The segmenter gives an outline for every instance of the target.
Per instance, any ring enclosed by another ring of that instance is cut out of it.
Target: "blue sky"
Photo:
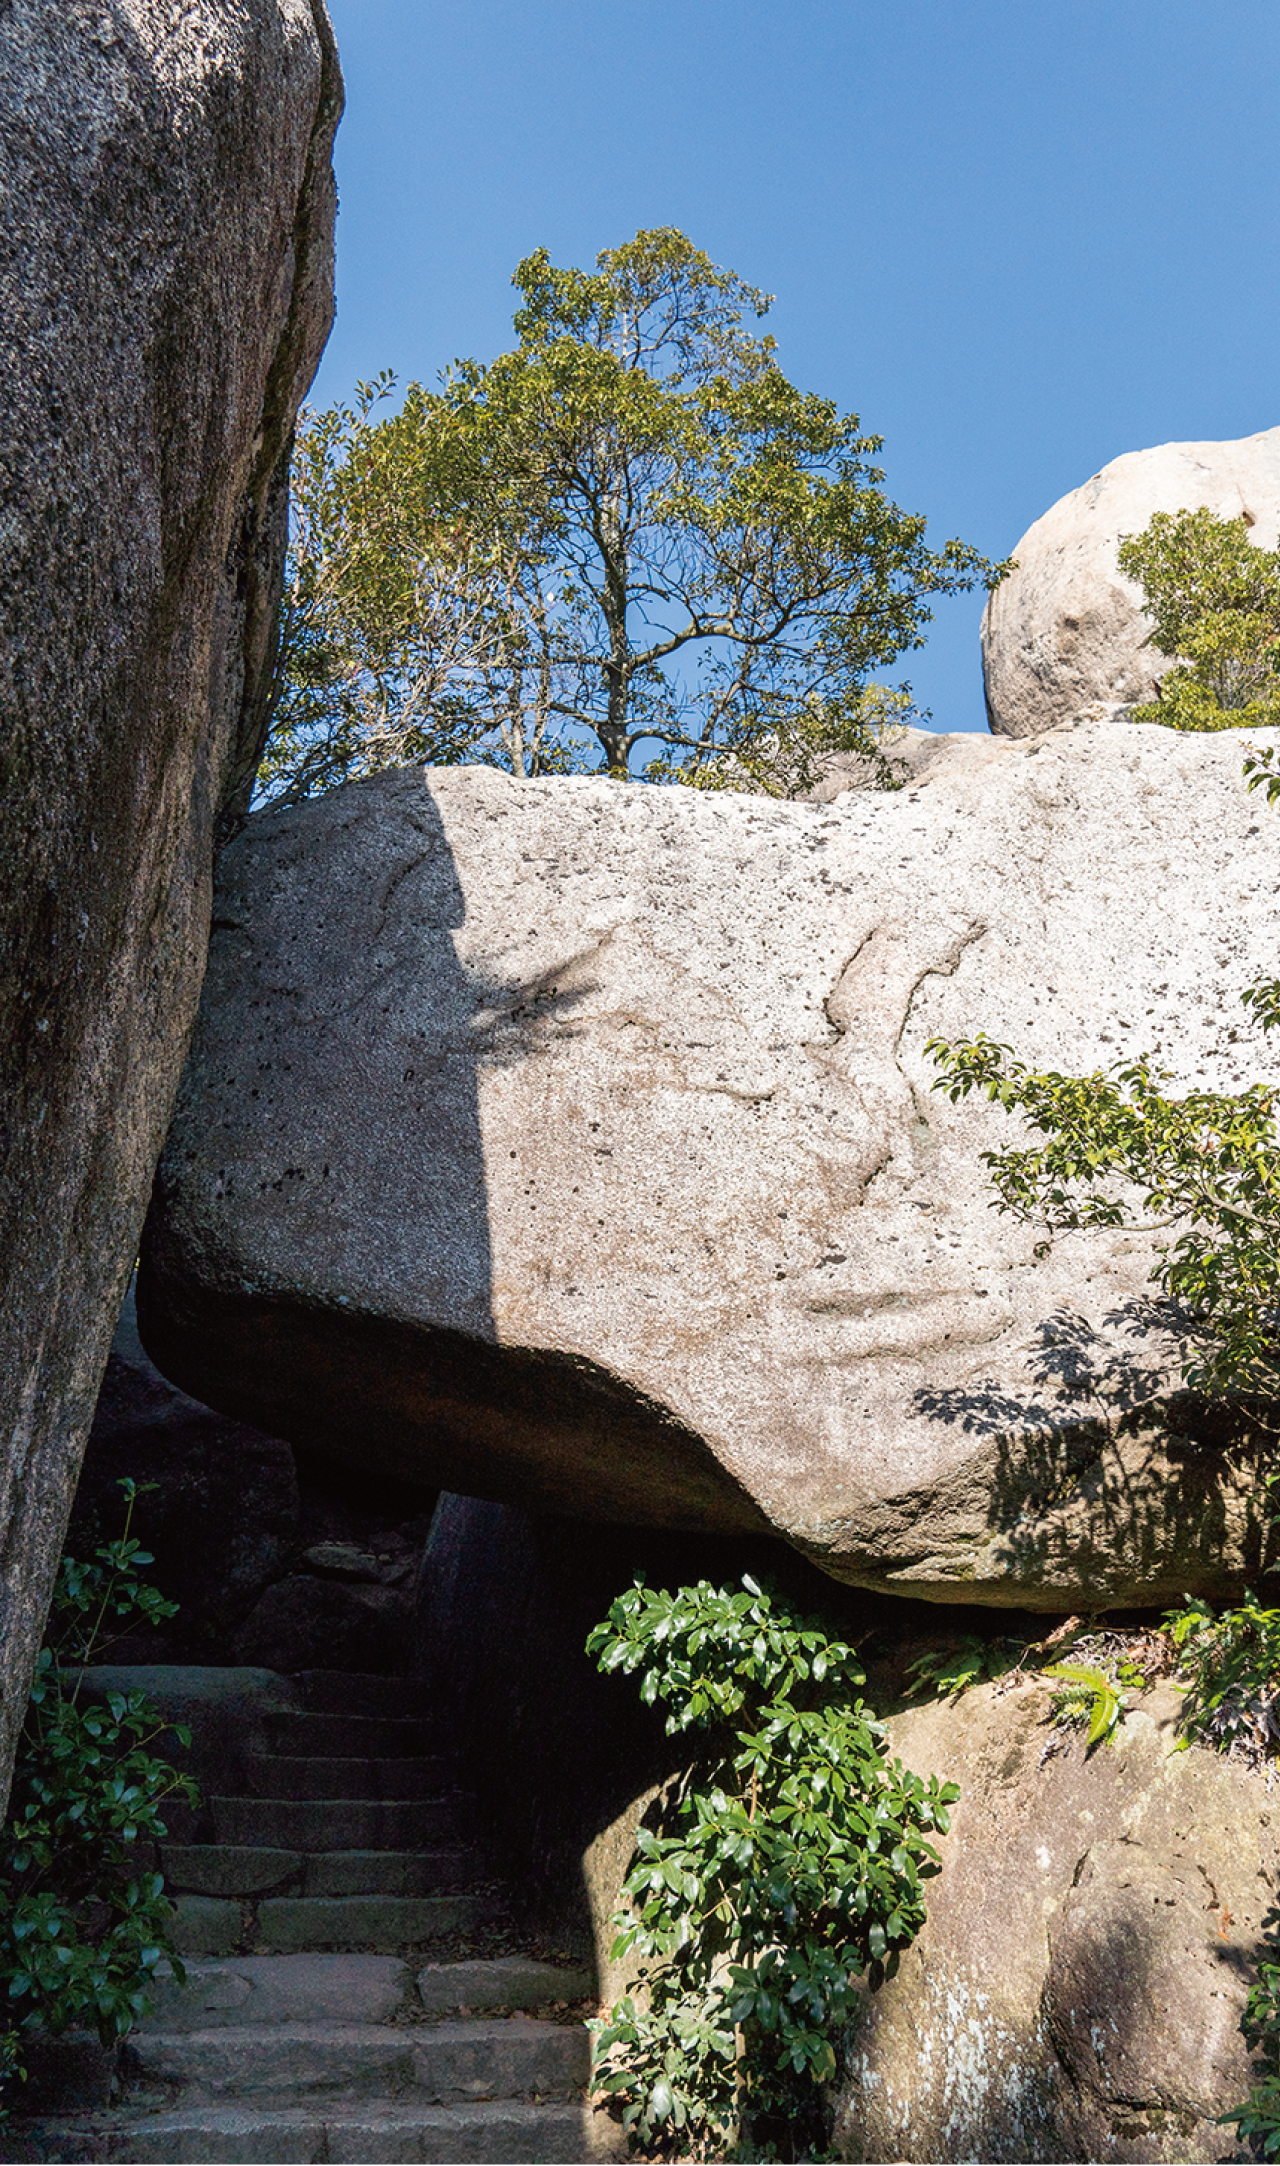
[[[778,296],[771,320],[783,369],[800,386],[832,397],[885,440],[886,487],[907,509],[927,513],[935,545],[952,533],[1001,556],[1043,509],[1121,452],[1171,440],[1239,437],[1278,424],[1280,172],[1274,153],[1280,62],[1280,10],[1269,0],[825,0],[628,0],[330,0],[349,98],[339,138],[339,316],[312,398],[326,405],[384,366],[429,383],[455,355],[487,359],[510,344],[511,270],[539,244],[559,263],[587,263],[643,226],[677,225],[717,260]],[[977,635],[980,599],[941,603],[927,649],[900,664],[938,728],[985,728]]]

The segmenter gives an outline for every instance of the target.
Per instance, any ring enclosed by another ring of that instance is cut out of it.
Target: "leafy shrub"
[[[7,1998],[10,2033],[0,2052],[0,2077],[21,2075],[21,2034],[93,2026],[106,2046],[119,2041],[150,2008],[150,1989],[162,1960],[184,1975],[170,1938],[174,1910],[143,1852],[167,1832],[159,1810],[166,1796],[197,1800],[195,1784],[151,1749],[166,1725],[141,1692],[111,1692],[101,1701],[82,1701],[79,1671],[122,1630],[141,1621],[154,1623],[177,1610],[140,1576],[153,1559],[129,1533],[137,1487],[125,1480],[126,1520],[121,1539],[101,1545],[89,1563],[62,1560],[50,1615],[51,1638],[40,1654],[15,1768],[9,1820],[0,1842],[0,1989]],[[171,1733],[186,1747],[191,1733],[179,1728]]]
[[[1177,1654],[1177,1667],[1187,1686],[1181,1725],[1185,1736],[1257,1762],[1280,1743],[1280,1610],[1263,1608],[1250,1592],[1241,1606],[1216,1614],[1204,1600],[1188,1598],[1181,1609],[1168,1613],[1167,1628]]]
[[[928,1651],[915,1658],[907,1667],[906,1698],[927,1694],[940,1698],[958,1698],[973,1685],[1005,1676],[1019,1665],[1025,1649],[1020,1643],[1007,1638],[992,1640],[965,1634],[947,1649]]]
[[[617,1601],[586,1643],[604,1671],[638,1672],[642,1699],[665,1703],[667,1733],[689,1732],[696,1741],[692,1762],[639,1834],[613,1954],[637,1953],[640,1985],[595,2026],[597,2091],[620,2105],[630,2140],[664,2156],[722,2155],[729,2145],[750,2145],[756,2156],[806,2157],[822,2134],[821,2086],[836,2073],[833,2035],[855,2015],[860,1978],[875,1986],[891,1974],[924,1920],[923,1883],[939,1866],[927,1834],[946,1831],[956,1786],[918,1777],[885,1755],[883,1729],[856,1693],[866,1679],[853,1650],[745,1577],[738,1592],[701,1583],[669,1593],[637,1585]]]
[[[1159,683],[1155,700],[1133,710],[1134,719],[1195,731],[1280,724],[1280,552],[1266,552],[1252,545],[1242,519],[1223,519],[1204,508],[1155,514],[1142,534],[1122,537],[1117,555],[1121,570],[1141,583],[1146,605],[1156,620],[1150,643],[1178,663]]]
[[[1224,2124],[1236,2124],[1241,2138],[1252,2145],[1255,2155],[1273,2159],[1280,2151],[1280,1907],[1273,1907],[1263,1919],[1264,1951],[1259,1960],[1257,1979],[1250,1991],[1241,2025],[1246,2043],[1259,2060],[1259,2078],[1245,2103],[1221,2117]]]

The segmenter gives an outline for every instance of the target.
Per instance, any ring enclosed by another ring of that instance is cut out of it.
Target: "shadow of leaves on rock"
[[[1026,1392],[992,1381],[915,1394],[916,1410],[989,1442],[987,1523],[996,1540],[992,1561],[1034,1585],[1063,1581],[1065,1600],[1159,1603],[1188,1591],[1234,1588],[1267,1568],[1273,1551],[1263,1481],[1277,1450],[1269,1410],[1170,1387],[1170,1373],[1195,1340],[1194,1324],[1167,1304],[1136,1300],[1106,1314],[1100,1327],[1063,1308],[1041,1323],[1026,1357]]]

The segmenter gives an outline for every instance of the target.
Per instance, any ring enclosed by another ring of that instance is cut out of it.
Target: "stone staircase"
[[[520,1951],[500,1896],[466,1837],[467,1802],[407,1679],[312,1671],[295,1680],[301,1710],[267,1716],[269,1748],[243,1756],[244,1788],[205,1799],[205,1841],[170,1842],[162,1853],[167,1887],[176,1899],[188,1981],[164,1980],[155,2013],[124,2048],[114,2102],[99,2109],[28,2118],[0,2131],[0,2159],[121,2162],[274,2161],[575,2161],[618,2156],[617,2129],[585,2104],[589,2052],[582,2008],[593,1990],[588,1973]]]

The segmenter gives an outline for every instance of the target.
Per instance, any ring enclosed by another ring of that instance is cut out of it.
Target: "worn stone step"
[[[323,2161],[333,2166],[484,2166],[559,2166],[563,2162],[593,2162],[625,2157],[615,2125],[578,2103],[542,2104],[506,2100],[452,2107],[373,2099],[348,2106],[326,2103],[302,2107],[187,2105],[160,2113],[71,2116],[16,2132],[5,2147],[12,2160],[93,2162],[103,2166],[294,2166]]]
[[[342,1896],[368,1894],[415,1896],[462,1893],[478,1889],[488,1878],[484,1862],[477,1851],[461,1846],[421,1851],[339,1851],[318,1853],[211,1844],[162,1846],[161,1859],[168,1894],[237,1899],[250,1898],[284,1891],[303,1896]]]
[[[273,1751],[304,1756],[331,1755],[342,1757],[413,1756],[431,1752],[438,1742],[433,1724],[421,1718],[309,1712],[278,1712],[265,1717],[264,1727]]]
[[[209,2101],[231,2096],[242,2102],[267,2096],[292,2101],[314,2093],[335,2092],[349,2098],[414,2090],[431,2104],[535,2094],[541,2098],[570,2097],[585,2084],[589,2070],[589,2040],[585,2027],[519,2017],[401,2027],[352,2023],[296,2023],[216,2027],[171,2033],[149,2030],[136,2036],[134,2068],[139,2083],[181,2085]]]
[[[584,1968],[550,1964],[521,1956],[428,1964],[418,1974],[418,1992],[423,2009],[430,2014],[456,2010],[527,2009],[562,2001],[570,2004],[593,1996],[595,1989],[593,1975]]]
[[[248,1789],[254,1794],[273,1798],[318,1799],[429,1800],[450,1793],[456,1786],[455,1764],[444,1756],[388,1758],[303,1757],[261,1753],[246,1755],[243,1763]]]
[[[402,1959],[388,1955],[316,1952],[189,1962],[184,1985],[166,1967],[156,1981],[154,2014],[133,2035],[135,2041],[153,2031],[207,2030],[213,2027],[315,2022],[385,2024],[417,2006],[413,1972]]]
[[[283,1799],[257,1796],[213,1797],[208,1800],[217,1844],[321,1852],[344,1850],[421,1850],[457,1842],[460,1819],[468,1802],[457,1798],[427,1800]]]
[[[415,1947],[453,1934],[476,1931],[493,1915],[493,1900],[486,1895],[464,1894],[407,1897],[370,1894],[331,1897],[269,1898],[258,1905],[256,1941],[264,1951],[301,1952],[306,1950],[375,1948],[381,1951]]]
[[[357,1716],[424,1717],[430,1713],[427,1691],[421,1681],[407,1677],[319,1670],[299,1672],[293,1680],[306,1711]]]
[[[305,1855],[301,1851],[241,1845],[163,1844],[159,1855],[167,1894],[233,1898],[246,1898],[265,1894],[297,1882],[301,1889]]]
[[[173,1945],[182,1958],[198,1958],[228,1956],[241,1949],[252,1936],[251,1913],[241,1900],[191,1894],[176,1896],[171,1931]]]
[[[409,1897],[482,1892],[489,1875],[484,1861],[475,1849],[461,1846],[420,1851],[335,1851],[305,1857],[302,1893],[308,1896],[389,1895]]]

